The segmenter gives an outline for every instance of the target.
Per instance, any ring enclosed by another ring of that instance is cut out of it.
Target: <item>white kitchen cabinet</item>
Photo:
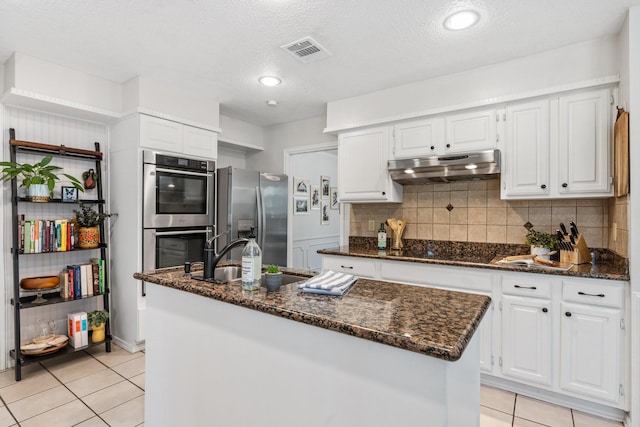
[[[608,197],[612,195],[610,126],[611,107],[609,101],[612,89],[597,89],[559,96],[544,100],[509,105],[506,109],[506,130],[501,180],[501,198],[506,199]]]
[[[550,310],[551,305],[550,300],[508,295],[504,295],[502,301],[502,374],[506,377],[511,377],[528,382],[547,386],[551,386],[552,362],[552,324]]]
[[[438,117],[418,120],[396,124],[393,129],[394,145],[393,153],[395,159],[412,158],[416,158],[441,154],[444,152],[444,118]]]
[[[561,389],[578,394],[624,405],[622,394],[625,388],[624,379],[624,317],[623,313],[624,301],[624,290],[622,285],[610,285],[590,282],[584,283],[564,281],[563,286],[563,295],[561,329],[561,356],[560,385]]]
[[[391,153],[390,144],[391,127],[385,126],[340,134],[338,145],[338,170],[339,196],[340,202],[362,203],[367,202],[402,202],[402,185],[392,181],[388,172],[387,165]]]
[[[532,196],[548,196],[550,191],[549,138],[549,100],[531,102],[511,105],[506,108],[506,139],[507,143],[503,157],[501,178],[504,190],[503,195],[505,199],[517,196],[527,197]]]
[[[362,258],[339,256],[334,256],[322,255],[322,271],[331,270],[343,273],[351,274],[359,277],[376,278],[376,261]]]
[[[574,195],[584,193],[588,194],[599,193],[606,195],[612,195],[610,158],[611,160],[609,137],[611,127],[609,118],[612,106],[610,104],[611,91],[607,88],[559,97],[558,150],[558,158],[559,164],[558,173],[559,193]]]
[[[189,155],[214,160],[217,158],[217,133],[210,131],[155,117],[144,115],[140,115],[140,138],[139,142],[141,147],[167,152]]]
[[[488,109],[476,110],[459,114],[452,114],[445,116],[445,142],[444,153],[468,152],[496,148],[497,144],[497,110],[494,108]]]

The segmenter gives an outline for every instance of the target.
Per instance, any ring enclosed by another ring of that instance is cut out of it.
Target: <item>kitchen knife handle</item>
[[[565,236],[569,235],[568,234],[567,230],[564,224],[565,223],[560,223],[560,228]]]
[[[569,223],[571,228],[575,229],[577,235],[578,233],[579,235],[579,232],[576,224],[574,224],[576,223],[572,221]]]

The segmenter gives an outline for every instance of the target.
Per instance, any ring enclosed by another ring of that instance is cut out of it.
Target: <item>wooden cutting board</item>
[[[619,197],[628,194],[629,190],[629,114],[619,107],[619,113],[614,128],[614,196]]]

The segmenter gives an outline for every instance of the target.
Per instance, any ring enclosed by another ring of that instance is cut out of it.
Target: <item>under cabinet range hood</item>
[[[500,153],[498,149],[469,153],[460,153],[445,155],[411,159],[393,160],[388,161],[388,168],[390,175],[393,180],[402,184],[420,184],[432,182],[441,182],[464,181],[494,179],[498,177],[500,170]]]

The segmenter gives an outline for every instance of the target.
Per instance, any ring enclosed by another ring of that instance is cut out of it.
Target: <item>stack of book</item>
[[[105,263],[103,259],[97,258],[91,258],[90,263],[67,266],[61,273],[61,288],[60,293],[62,298],[69,299],[76,299],[96,295],[100,295],[105,293]]]
[[[74,249],[76,244],[75,239],[76,223],[66,219],[46,220],[25,220],[24,214],[20,214],[18,220],[18,225],[19,245],[18,250],[21,254],[53,252],[60,251],[69,251]]]

